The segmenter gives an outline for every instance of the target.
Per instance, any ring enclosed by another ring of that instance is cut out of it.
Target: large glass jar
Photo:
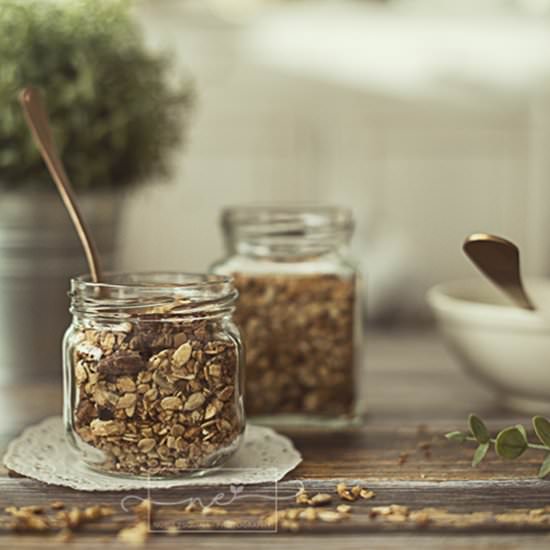
[[[235,318],[243,336],[247,356],[245,405],[248,415],[254,416],[258,421],[276,424],[340,424],[359,419],[362,411],[360,369],[361,318],[357,268],[349,258],[347,249],[353,230],[353,220],[350,210],[332,207],[275,206],[271,207],[237,207],[223,210],[222,221],[228,256],[212,267],[213,272],[232,276],[239,293]]]
[[[237,293],[229,279],[221,276],[165,273],[108,274],[102,284],[96,284],[83,277],[71,280],[71,311],[74,318],[64,338],[64,418],[69,441],[82,460],[93,469],[120,475],[170,477],[200,473],[220,465],[238,449],[245,425],[242,396],[242,351],[239,333],[231,318]]]

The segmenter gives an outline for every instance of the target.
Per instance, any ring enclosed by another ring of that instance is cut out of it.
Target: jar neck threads
[[[193,319],[219,317],[230,314],[234,308],[234,303],[238,295],[231,278],[218,275],[162,272],[140,272],[136,273],[106,273],[101,283],[93,283],[87,275],[71,279],[71,289],[69,293],[71,301],[70,310],[75,320],[86,320],[121,321],[134,319],[156,321],[172,321],[177,322]]]
[[[305,206],[255,206],[235,207],[224,209],[222,216],[222,224],[227,243],[227,247],[230,252],[245,255],[285,259],[316,256],[336,251],[347,245],[353,232],[354,226],[351,210],[343,208],[323,206]]]

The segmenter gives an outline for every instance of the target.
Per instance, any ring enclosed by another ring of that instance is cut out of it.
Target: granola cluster
[[[297,414],[335,416],[352,414],[354,402],[354,330],[356,282],[354,277],[343,278],[335,275],[322,274],[308,275],[258,275],[234,273],[234,282],[240,294],[235,315],[235,319],[240,328],[246,348],[246,408],[248,413],[254,415],[281,414]]]
[[[70,352],[74,379],[74,398],[73,423],[76,434],[85,443],[103,451],[104,463],[95,466],[108,471],[139,475],[172,476],[187,470],[214,466],[236,449],[244,426],[240,392],[238,386],[238,351],[233,340],[223,333],[218,321],[196,320],[186,323],[149,320],[145,322],[137,320],[108,327],[75,329]]]

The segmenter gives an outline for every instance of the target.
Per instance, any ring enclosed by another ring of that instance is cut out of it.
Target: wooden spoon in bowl
[[[479,270],[492,282],[499,288],[519,307],[529,310],[536,310],[535,306],[525,290],[521,277],[519,249],[515,244],[501,237],[489,234],[478,233],[468,236],[463,245],[464,252]]]

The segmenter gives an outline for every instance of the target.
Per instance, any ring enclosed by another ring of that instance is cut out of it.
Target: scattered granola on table
[[[134,525],[129,527],[124,528],[120,530],[117,537],[119,541],[130,545],[137,546],[141,546],[145,544],[149,535],[149,525],[144,521],[140,521]]]
[[[352,486],[350,489],[345,483],[341,482],[336,485],[336,491],[338,495],[342,500],[351,501],[355,501],[360,498],[365,500],[369,500],[375,497],[376,493],[373,491],[358,485]]]
[[[305,505],[314,506],[323,506],[331,503],[332,498],[330,494],[322,493],[317,493],[311,498],[304,488],[301,488],[297,493],[295,499],[296,503]]]
[[[58,531],[61,533],[73,530],[79,528],[81,525],[114,515],[114,510],[110,506],[98,505],[83,508],[71,507],[69,511],[52,508],[53,513],[48,514],[46,509],[41,506],[32,505],[19,507],[13,506],[6,507],[4,510],[10,517],[12,521],[8,525],[10,529],[20,533]]]
[[[240,509],[234,516],[232,510],[215,506],[199,507],[178,511],[186,517],[186,525],[195,529],[247,530],[243,515],[257,515],[259,522],[253,524],[293,532],[330,527],[326,524],[342,524],[345,530],[346,522],[369,524],[371,530],[381,529],[394,531],[415,529],[458,529],[470,532],[471,528],[487,527],[491,529],[529,527],[547,529],[550,524],[550,506],[534,508],[520,508],[497,512],[485,510],[455,512],[442,507],[428,507],[412,509],[404,505],[395,503],[382,506],[372,506],[359,500],[352,504],[338,504],[335,509],[323,507],[303,506],[284,508],[270,512],[260,509]],[[115,509],[102,503],[82,508],[72,506],[65,510],[54,510],[51,506],[31,505],[17,507],[9,506],[4,509],[4,518],[0,513],[0,533],[6,529],[20,534],[55,535],[55,542],[66,542],[78,538],[83,527],[86,532],[110,533],[123,543],[139,546],[146,544],[150,531],[147,517],[153,504],[146,500],[131,509],[132,515],[123,519],[115,517]],[[159,514],[167,513],[165,519],[171,521],[181,520],[182,516],[174,515],[174,510],[164,510],[159,506]],[[172,523],[163,533],[173,536],[185,533]],[[204,516],[214,519],[219,516],[219,521],[206,522]],[[96,530],[91,526],[98,523]]]

